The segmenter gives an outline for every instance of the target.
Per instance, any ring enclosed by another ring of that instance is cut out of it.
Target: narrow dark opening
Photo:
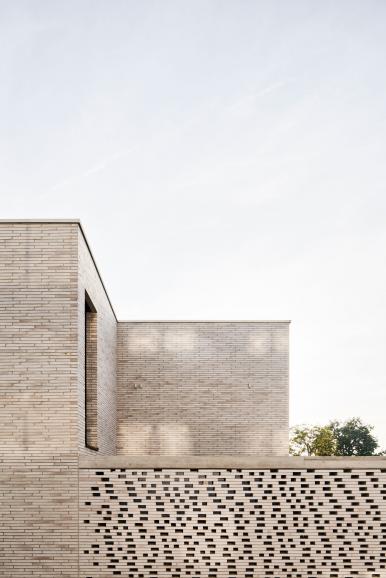
[[[85,333],[84,338],[85,342],[84,369],[84,385],[85,397],[84,401],[85,411],[85,446],[89,449],[96,451],[98,450],[98,410],[97,387],[97,311],[87,293],[85,294],[84,329]]]

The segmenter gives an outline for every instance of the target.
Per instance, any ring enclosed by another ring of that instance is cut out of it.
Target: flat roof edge
[[[339,457],[267,456],[248,455],[186,456],[152,456],[97,455],[93,456],[79,456],[79,469],[198,469],[249,469],[253,470],[266,469],[292,469],[296,470],[303,469],[370,469],[386,469],[386,457],[372,456],[359,457],[355,456]]]
[[[104,291],[107,299],[110,306],[115,319],[118,324],[118,319],[114,308],[111,301],[100,272],[94,256],[87,238],[84,229],[80,220],[77,221],[73,221],[73,223],[77,223],[81,232],[90,255],[94,265]]]
[[[53,224],[58,223],[81,224],[80,219],[74,218],[70,218],[66,219],[0,219],[0,224],[4,223],[7,224],[11,224],[13,223],[18,224],[29,223],[34,224],[47,223],[47,224],[51,223]]]
[[[170,320],[151,320],[153,319],[145,320],[134,320],[119,320],[118,323],[181,323],[239,323],[252,323],[250,324],[259,323],[285,323],[290,324],[292,320],[239,320],[235,319],[221,320],[204,320],[200,319],[180,320],[176,319]]]

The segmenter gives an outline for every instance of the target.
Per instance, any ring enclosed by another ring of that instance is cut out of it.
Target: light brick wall
[[[81,453],[95,453],[85,447],[85,437],[84,354],[84,326],[85,292],[86,290],[97,311],[97,364],[98,436],[98,443],[99,453],[106,454],[114,454],[116,450],[116,359],[117,337],[117,322],[87,245],[80,229],[78,236],[79,246],[78,254],[79,264],[78,307],[79,356],[78,377],[79,381],[78,394],[78,442]]]
[[[43,453],[39,457],[35,452],[2,456],[0,471],[0,577],[5,578],[78,578],[78,477],[77,458],[75,454],[56,453],[52,455]]]
[[[0,403],[0,442],[2,451],[50,453],[68,451],[76,448],[76,411],[74,394],[77,380],[77,250],[78,228],[76,224],[2,224],[0,226],[0,289],[1,293],[0,326],[1,333],[0,354],[0,379],[2,393]]]
[[[1,545],[0,575],[9,578],[23,578],[30,576],[49,578],[53,576],[72,578],[78,575],[77,437],[76,393],[77,389],[77,258],[78,224],[0,223],[0,285],[1,297],[0,320],[0,397],[1,519],[0,539]]]
[[[130,578],[186,578],[190,576],[205,578],[345,578],[351,577],[382,578],[386,573],[386,469],[355,469],[355,457],[351,469],[306,469],[212,470],[90,469],[80,470],[80,578],[108,578],[115,576]]]
[[[235,454],[284,455],[288,453],[288,322],[193,322],[119,322],[118,327],[118,427],[117,450],[119,454],[186,455]]]
[[[116,321],[78,223],[4,223],[0,225],[0,384],[1,388],[0,411],[0,499],[0,575],[9,578],[50,578],[54,576],[73,578],[78,577],[78,454],[84,447],[84,291],[88,292],[98,311],[98,436],[101,453],[115,453],[116,397]]]

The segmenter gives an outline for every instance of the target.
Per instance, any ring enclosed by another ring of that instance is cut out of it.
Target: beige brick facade
[[[76,390],[77,385],[77,259],[78,225],[65,223],[35,224],[0,224],[1,332],[0,367],[1,399],[0,415],[1,489],[2,560],[0,566],[4,568],[4,576],[15,577],[34,576],[51,577],[56,567],[56,576],[75,577],[78,569],[77,480]]]
[[[97,401],[98,405],[97,428],[97,434],[99,453],[106,454],[114,454],[116,450],[116,377],[117,321],[100,278],[84,236],[79,233],[78,240],[78,368],[78,443],[81,453],[91,453],[85,446],[85,398],[84,381],[85,377],[84,364],[84,326],[85,292],[89,296],[96,310],[97,328]]]
[[[288,455],[288,322],[121,322],[118,326],[118,432],[117,453],[127,455],[210,455],[231,454]]]
[[[385,572],[385,461],[361,466],[354,459],[337,469],[330,463],[319,476],[317,468],[291,461],[285,465],[288,442],[288,322],[118,322],[80,224],[75,221],[0,222],[0,462],[0,576],[7,578],[110,578],[116,575],[140,578],[201,576],[206,578],[232,576],[306,578],[316,576],[344,578],[351,576],[382,577]],[[86,425],[92,442],[97,451],[86,447]],[[86,300],[92,315],[85,327]]]
[[[1,322],[0,378],[2,383],[0,440],[2,449],[13,453],[35,452],[42,453],[68,452],[76,447],[77,441],[74,428],[75,409],[73,393],[76,387],[77,371],[77,251],[78,226],[74,224],[1,224],[0,228]]]
[[[1,450],[0,487],[0,577],[5,578],[23,578],[27,577],[50,578],[54,577],[67,578],[78,578],[78,459],[74,453],[43,453],[39,456],[36,452],[5,454]]]
[[[116,421],[115,379],[116,363],[116,321],[78,222],[2,222],[0,226],[0,285],[1,299],[0,322],[0,375],[1,397],[0,401],[1,517],[0,541],[1,545],[0,575],[9,578],[31,576],[50,578],[55,575],[69,578],[78,577],[78,454],[84,451],[84,371],[82,353],[84,349],[84,293],[88,292],[98,310],[98,435],[101,454],[115,451]]]

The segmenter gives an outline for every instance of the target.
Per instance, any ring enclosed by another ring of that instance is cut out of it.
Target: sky
[[[89,0],[1,1],[0,6],[0,209],[1,218],[80,218],[119,319],[290,319],[290,425],[359,417],[374,426],[382,448],[386,450],[386,160],[386,2],[382,0],[290,0],[199,0],[171,1]]]

